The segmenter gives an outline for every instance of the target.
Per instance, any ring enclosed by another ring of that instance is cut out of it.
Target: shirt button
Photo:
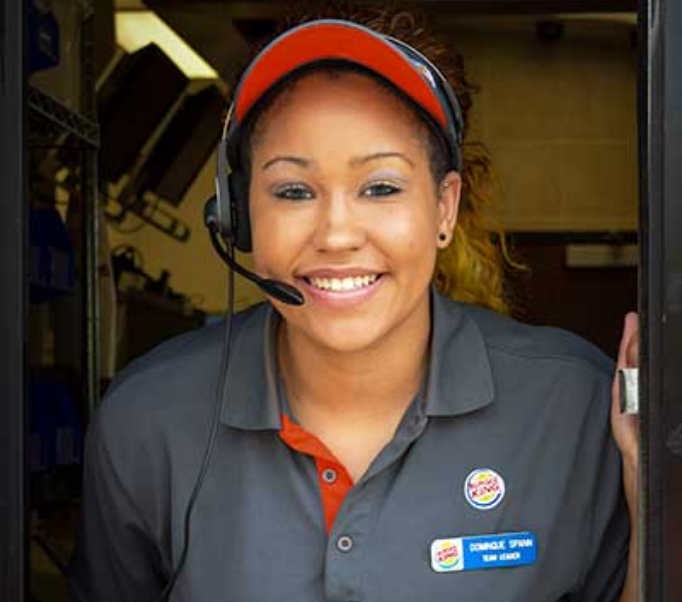
[[[328,468],[322,472],[322,478],[326,484],[333,484],[337,479],[337,473],[334,469]]]
[[[352,537],[345,535],[338,537],[337,544],[337,548],[342,552],[349,552],[352,548],[354,543]]]

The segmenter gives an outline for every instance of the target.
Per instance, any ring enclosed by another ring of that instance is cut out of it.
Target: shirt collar
[[[427,416],[454,416],[474,411],[491,403],[494,396],[493,381],[484,339],[475,321],[467,315],[463,305],[444,298],[434,290],[431,296],[433,324],[430,346],[430,359],[426,382],[423,408]],[[250,311],[234,335],[220,421],[229,426],[249,430],[279,430],[281,426],[281,411],[278,389],[276,341],[277,326],[281,318],[269,303]]]
[[[470,412],[486,406],[492,402],[494,397],[494,388],[492,374],[485,342],[482,334],[473,318],[466,314],[466,306],[443,297],[433,289],[431,297],[432,317],[432,332],[430,348],[430,359],[427,376],[424,406],[426,416],[454,416]]]
[[[245,320],[233,335],[227,379],[222,401],[221,422],[229,426],[249,430],[277,430],[281,429],[280,407],[278,393],[277,357],[276,348],[277,325],[280,319],[279,315],[270,304],[265,303],[247,312]]]

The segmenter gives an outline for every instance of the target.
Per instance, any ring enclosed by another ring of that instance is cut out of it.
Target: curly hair
[[[328,0],[320,2],[299,2],[279,23],[276,29],[277,34],[303,23],[320,18],[335,18],[356,22],[382,34],[394,37],[408,44],[420,52],[436,65],[449,82],[459,101],[464,121],[461,180],[462,186],[458,217],[452,244],[446,249],[439,252],[434,277],[434,284],[440,292],[454,299],[492,309],[502,313],[510,313],[510,298],[505,285],[505,269],[516,265],[510,257],[501,226],[489,213],[494,190],[490,157],[487,150],[481,142],[469,140],[467,123],[472,106],[472,98],[479,88],[466,77],[463,58],[432,33],[424,16],[392,6],[340,0]]]

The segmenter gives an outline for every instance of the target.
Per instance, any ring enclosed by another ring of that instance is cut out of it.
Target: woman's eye
[[[376,197],[383,197],[396,194],[400,192],[401,188],[393,184],[386,182],[378,182],[365,187],[362,192],[363,196]]]
[[[276,187],[273,192],[276,198],[295,201],[306,200],[313,198],[313,194],[310,188],[302,184],[290,184],[287,185]]]

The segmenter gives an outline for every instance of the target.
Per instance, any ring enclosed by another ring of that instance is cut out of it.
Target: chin
[[[384,338],[385,332],[375,321],[368,323],[364,320],[360,324],[334,324],[326,322],[318,327],[312,329],[305,334],[320,347],[336,353],[356,353],[365,351],[375,346]]]

